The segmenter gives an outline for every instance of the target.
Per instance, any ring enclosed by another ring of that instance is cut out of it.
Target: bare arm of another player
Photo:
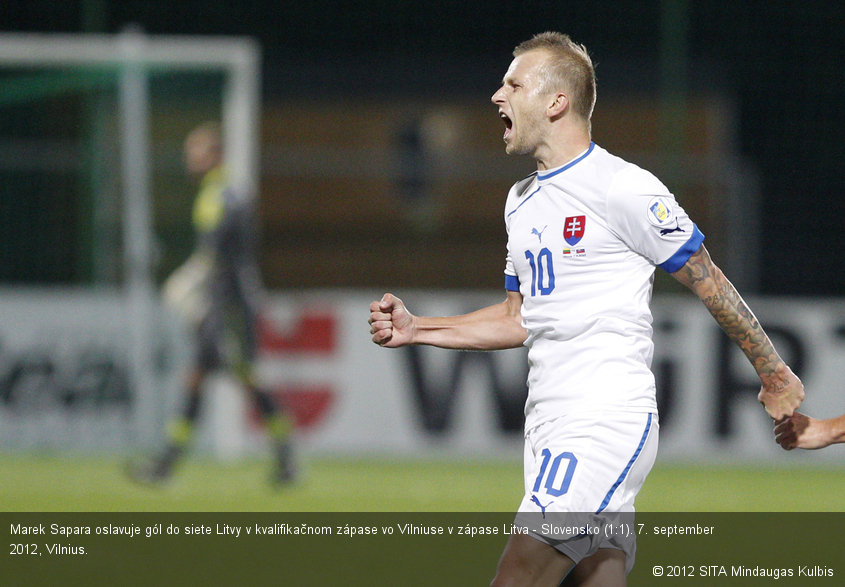
[[[758,398],[770,416],[777,420],[792,414],[804,398],[803,384],[779,356],[759,322],[731,283],[712,261],[703,244],[689,259],[683,267],[672,274],[675,279],[686,286],[698,296],[723,330],[741,349],[754,367],[763,384]]]
[[[393,348],[411,344],[423,344],[452,349],[471,350],[496,350],[520,347],[528,336],[521,324],[520,310],[523,296],[517,292],[508,292],[507,298],[503,302],[463,315],[447,317],[424,317],[411,314],[400,299],[387,292],[380,301],[371,302],[369,323],[373,342],[385,347]]]
[[[778,422],[774,429],[776,441],[783,449],[790,450],[794,448],[811,449],[820,449],[836,443],[845,443],[845,415],[828,419],[815,419],[796,411],[793,415]]]

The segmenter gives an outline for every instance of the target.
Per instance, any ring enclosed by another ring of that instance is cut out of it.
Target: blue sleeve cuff
[[[514,291],[519,292],[519,281],[517,276],[505,274],[505,289],[508,291]]]
[[[694,223],[693,226],[693,232],[689,239],[668,259],[657,266],[669,273],[674,273],[683,267],[691,256],[697,251],[705,239],[704,235]]]

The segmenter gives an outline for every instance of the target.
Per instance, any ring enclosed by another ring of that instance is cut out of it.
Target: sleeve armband
[[[668,259],[657,266],[669,273],[674,273],[683,267],[691,256],[697,251],[705,239],[704,235],[694,223],[691,237]]]

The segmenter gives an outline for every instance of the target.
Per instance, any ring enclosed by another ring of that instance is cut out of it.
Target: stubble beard
[[[537,117],[526,116],[522,121],[517,135],[512,136],[510,142],[506,142],[506,154],[511,155],[532,155],[536,150],[541,120]]]

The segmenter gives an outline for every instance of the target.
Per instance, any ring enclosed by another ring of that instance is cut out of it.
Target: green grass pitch
[[[303,465],[302,480],[290,487],[274,488],[268,482],[271,463],[261,460],[222,462],[197,457],[186,460],[168,483],[158,488],[134,484],[124,474],[125,460],[117,457],[108,457],[0,454],[0,508],[8,512],[384,512],[514,512],[521,497],[521,463],[514,461],[310,458]],[[637,500],[639,512],[733,512],[774,511],[845,512],[845,467],[793,466],[779,468],[656,464]]]

